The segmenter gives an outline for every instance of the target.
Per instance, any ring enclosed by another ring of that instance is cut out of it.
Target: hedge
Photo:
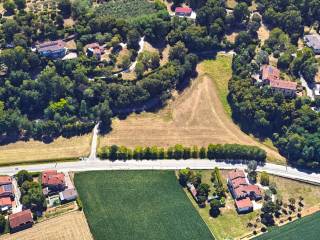
[[[254,146],[243,145],[235,144],[209,144],[207,148],[203,147],[199,148],[196,146],[190,147],[186,147],[182,145],[178,144],[172,147],[164,148],[160,148],[155,146],[149,147],[143,147],[139,146],[133,149],[128,148],[124,146],[119,146],[115,145],[109,146],[104,146],[98,150],[98,157],[102,159],[119,160],[128,160],[133,159],[138,160],[169,159],[194,159],[201,158],[199,159],[236,160],[255,160],[259,162],[265,162],[266,158],[266,152],[262,149],[258,147]]]

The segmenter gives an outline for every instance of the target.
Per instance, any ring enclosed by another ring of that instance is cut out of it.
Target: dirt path
[[[216,88],[212,80],[205,75],[200,75],[193,83],[162,110],[158,113],[145,113],[138,115],[134,114],[123,120],[115,119],[112,124],[113,130],[107,135],[100,138],[100,146],[115,144],[122,145],[130,147],[152,145],[167,147],[176,144],[181,144],[189,146],[195,145],[200,146],[206,146],[211,143],[233,143],[253,145],[259,146],[267,151],[269,157],[275,159],[282,159],[278,152],[257,142],[252,138],[241,131],[237,125],[235,125],[226,113],[218,96]]]

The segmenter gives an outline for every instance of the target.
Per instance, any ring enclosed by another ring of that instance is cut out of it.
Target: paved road
[[[105,170],[171,170],[180,169],[188,167],[192,169],[213,169],[214,167],[218,167],[222,169],[227,169],[238,168],[243,169],[247,166],[243,164],[231,164],[223,162],[217,162],[213,160],[147,160],[137,161],[133,160],[125,161],[117,161],[113,162],[106,160],[103,161],[99,160],[93,160],[91,161],[65,162],[57,163],[43,164],[19,166],[1,167],[0,172],[2,174],[12,175],[21,169],[25,169],[29,171],[42,171],[46,169],[56,169],[59,171],[82,171]],[[312,173],[302,172],[294,168],[278,165],[268,163],[263,166],[258,166],[258,171],[265,171],[272,174],[289,178],[311,182],[316,184],[320,184],[320,173]]]
[[[315,100],[315,98],[313,90],[309,85],[306,80],[305,80],[301,74],[300,75],[300,80],[303,87],[305,87],[307,94],[307,96],[311,98],[311,100]]]

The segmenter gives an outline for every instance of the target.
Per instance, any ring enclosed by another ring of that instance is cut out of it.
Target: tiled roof
[[[28,223],[33,222],[32,214],[30,210],[29,209],[13,214],[9,215],[9,222],[10,228],[15,228]]]
[[[262,80],[270,80],[268,81],[280,80],[280,70],[270,65],[263,65],[262,68]]]
[[[253,207],[252,203],[249,198],[245,198],[240,200],[235,200],[236,207],[239,209],[242,208],[248,208]]]
[[[58,41],[50,41],[42,43],[36,46],[38,51],[42,52],[45,51],[54,51],[59,50],[65,48],[66,43],[65,42],[61,40],[56,40]]]
[[[42,184],[46,186],[47,185],[64,185],[65,183],[65,177],[63,173],[57,173],[57,171],[55,170],[47,170],[42,173]]]
[[[0,207],[5,206],[11,206],[12,204],[11,198],[9,197],[3,197],[5,198],[0,198]]]
[[[192,9],[188,7],[177,7],[176,9],[175,7],[175,12],[178,13],[191,14],[192,13]]]
[[[243,185],[247,185],[248,184],[246,180],[247,179],[240,177],[242,178],[237,178],[231,181],[233,188],[237,188]]]
[[[296,90],[297,88],[297,83],[295,82],[280,80],[276,80],[274,81],[270,81],[270,87],[274,88],[281,89]]]
[[[231,171],[228,173],[228,177],[231,181],[232,180],[239,178],[245,178],[245,175],[243,170],[236,169]]]
[[[6,184],[8,185],[4,185],[0,186],[0,195],[7,194],[12,194],[13,192],[12,184]]]
[[[12,180],[10,176],[7,176],[3,175],[5,176],[0,176],[0,185],[11,184],[12,182]]]

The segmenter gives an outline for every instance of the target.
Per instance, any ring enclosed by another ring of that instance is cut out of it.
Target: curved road
[[[0,170],[1,174],[13,175],[18,171],[24,169],[31,171],[42,171],[48,169],[56,169],[59,171],[82,171],[105,170],[174,170],[188,167],[192,169],[213,169],[214,167],[218,167],[222,169],[230,169],[237,168],[242,169],[246,168],[246,164],[234,164],[222,162],[217,162],[213,160],[203,160],[198,159],[194,160],[138,160],[120,161],[98,160],[54,163],[44,164],[1,167]],[[258,166],[257,171],[265,171],[271,174],[307,182],[320,185],[320,173],[313,173],[303,172],[291,167],[289,167],[268,163],[263,166]]]

